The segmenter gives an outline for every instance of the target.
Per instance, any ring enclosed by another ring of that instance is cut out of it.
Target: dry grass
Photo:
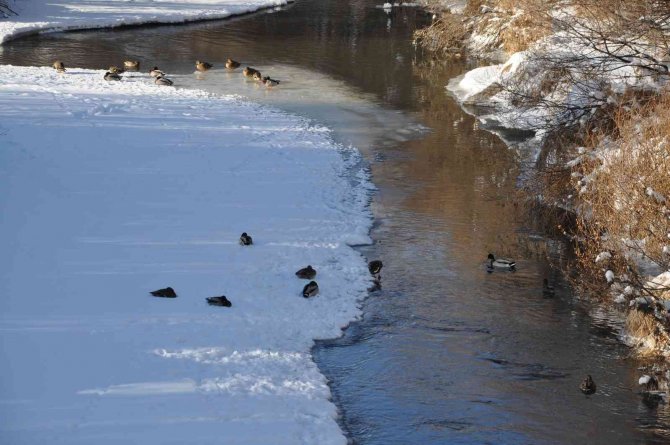
[[[451,14],[447,11],[429,27],[415,32],[415,42],[431,52],[449,54],[462,53],[466,38],[472,33],[484,37],[485,42],[484,47],[479,48],[482,52],[491,51],[501,48],[509,53],[524,50],[551,31],[551,21],[548,13],[555,2],[538,0],[469,0],[462,15]],[[428,3],[433,9],[437,9],[439,2],[429,0]]]
[[[633,347],[636,355],[644,357],[656,356],[667,350],[670,343],[670,338],[667,332],[659,323],[652,314],[637,310],[630,310],[626,319],[625,328],[628,335],[634,342]]]
[[[465,39],[468,34],[468,30],[462,16],[453,14],[446,12],[440,18],[436,20],[428,27],[415,31],[414,36],[414,40],[416,44],[431,52],[446,55],[458,54],[462,53]]]
[[[584,191],[580,182],[575,184],[578,194],[581,190],[581,199],[590,211],[590,223],[599,226],[607,235],[607,247],[625,256],[634,256],[657,265],[660,270],[667,270],[670,265],[670,256],[662,250],[669,244],[670,224],[670,179],[670,94],[666,93],[644,104],[619,109],[613,116],[614,131],[601,135],[598,144],[608,143],[610,147],[605,158],[582,164],[579,169],[582,175],[588,175],[592,178]],[[608,142],[613,136],[617,139]]]
[[[554,1],[530,0],[512,1],[514,0],[497,0],[496,9],[507,15],[506,24],[500,35],[503,49],[509,54],[528,49],[529,46],[546,36],[551,32],[551,19],[549,14],[555,3]]]

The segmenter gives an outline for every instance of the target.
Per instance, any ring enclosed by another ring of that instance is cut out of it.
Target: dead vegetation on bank
[[[464,52],[484,57],[496,51],[508,54],[524,50],[524,66],[499,86],[520,115],[531,112],[545,117],[541,127],[545,135],[535,177],[527,183],[529,194],[546,213],[554,212],[556,226],[574,241],[578,265],[575,283],[582,288],[580,293],[608,302],[618,303],[628,311],[626,327],[630,342],[640,354],[670,356],[668,309],[670,305],[670,271],[670,241],[670,91],[668,87],[670,60],[670,2],[654,0],[558,0],[554,1],[470,0],[462,14],[443,13],[429,28],[417,32],[416,41],[428,50],[445,55]]]

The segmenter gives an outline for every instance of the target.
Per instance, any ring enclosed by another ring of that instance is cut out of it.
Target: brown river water
[[[105,68],[132,57],[142,60],[143,70],[158,64],[179,86],[240,95],[306,116],[333,129],[334,139],[360,148],[366,156],[377,190],[371,200],[376,219],[372,235],[376,244],[360,248],[366,257],[384,259],[383,287],[364,302],[364,317],[350,326],[341,339],[318,342],[313,352],[318,365],[329,380],[343,430],[355,444],[557,444],[670,443],[670,411],[666,405],[645,404],[637,389],[638,365],[618,339],[620,321],[574,295],[558,270],[567,264],[565,245],[537,230],[515,204],[520,173],[531,164],[527,155],[507,148],[498,137],[486,131],[448,95],[446,82],[474,65],[468,62],[436,63],[411,46],[411,31],[430,22],[430,17],[417,8],[396,9],[390,14],[377,7],[383,1],[357,0],[298,0],[293,6],[225,21],[53,34],[24,38],[1,46],[0,64],[48,65],[58,57],[72,67]],[[269,91],[221,69],[227,57],[235,58],[283,81],[278,88]],[[516,273],[487,273],[484,263],[488,252],[517,259]],[[577,387],[585,374],[592,374],[599,388],[594,396],[583,396]],[[192,72],[195,58],[214,63],[214,70],[198,77]],[[557,295],[546,299],[541,291],[544,276],[557,286]]]

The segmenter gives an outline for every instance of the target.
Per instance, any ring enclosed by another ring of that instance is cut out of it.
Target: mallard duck
[[[140,62],[136,60],[127,60],[125,61],[124,62],[124,66],[126,69],[135,70],[139,70],[140,66]]]
[[[245,232],[243,232],[240,237],[240,244],[246,246],[252,245],[253,243],[252,237],[250,236]]]
[[[151,291],[150,294],[155,297],[170,298],[176,298],[177,296],[173,288],[169,287],[165,288],[154,291]]]
[[[109,81],[119,81],[121,80],[121,76],[119,74],[107,71],[104,76],[104,80]]]
[[[659,383],[657,379],[653,376],[648,375],[644,375],[638,379],[640,380],[638,381],[639,385],[644,387],[644,391],[648,392],[651,391],[658,391],[659,387]]]
[[[555,294],[555,289],[554,287],[549,285],[548,279],[544,278],[543,281],[543,294],[548,297],[556,295]]]
[[[299,270],[295,273],[296,276],[302,279],[307,279],[311,280],[316,276],[317,272],[315,269],[313,269],[311,265],[308,265],[308,266]]]
[[[59,60],[55,60],[52,65],[54,69],[56,69],[57,72],[62,73],[66,71],[64,64]]]
[[[196,70],[199,71],[203,72],[208,70],[212,68],[213,65],[209,63],[200,61],[199,60],[195,62],[195,64]]]
[[[206,298],[206,300],[209,305],[227,307],[231,307],[232,303],[228,300],[226,296],[218,296],[214,297],[210,297]]]
[[[262,81],[262,77],[260,72],[259,71],[255,71],[257,72],[253,73],[252,78],[256,81]]]
[[[272,87],[277,86],[280,82],[279,80],[275,80],[270,78],[271,77],[263,77],[262,79],[262,83],[267,87]]]
[[[489,253],[488,256],[489,264],[489,268],[497,268],[510,270],[514,270],[516,265],[515,261],[507,259],[496,259],[493,254]]]
[[[308,298],[316,296],[318,294],[319,290],[318,284],[314,281],[310,281],[307,285],[305,285],[303,289],[302,294],[304,298]]]
[[[249,67],[245,67],[242,73],[246,77],[253,77],[255,73],[258,73],[260,76],[260,72],[257,70],[253,68]]]
[[[580,390],[585,394],[590,395],[595,393],[596,391],[596,385],[591,376],[592,375],[587,375],[581,383],[580,386]]]
[[[150,76],[153,77],[160,77],[165,76],[165,73],[158,68],[159,67],[155,66],[149,71]]]
[[[229,58],[228,58],[226,62],[225,67],[228,69],[235,69],[240,67],[241,65],[240,63],[236,61]]]
[[[378,260],[373,260],[368,263],[368,267],[369,271],[372,275],[376,275],[379,274],[382,269],[383,265],[382,261]]]
[[[173,85],[173,81],[169,79],[162,76],[158,76],[157,78],[156,76],[154,83],[157,85],[171,86]]]

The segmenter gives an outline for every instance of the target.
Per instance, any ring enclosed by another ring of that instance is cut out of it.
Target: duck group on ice
[[[126,60],[123,64],[123,70],[115,66],[110,66],[103,76],[103,79],[107,81],[118,81],[122,80],[122,74],[126,71],[131,71],[138,72],[140,69],[140,61],[136,60]],[[262,76],[260,71],[247,65],[241,73],[246,77],[251,78],[269,88],[279,85],[280,81],[267,76]],[[171,79],[167,78],[165,72],[154,66],[149,72],[150,77],[154,79],[154,84],[162,86],[171,86],[175,83]],[[204,61],[196,60],[195,65],[196,72],[206,72],[213,68],[212,64]],[[232,59],[228,58],[225,64],[225,68],[230,71],[238,69],[241,65],[241,63]],[[52,66],[57,72],[62,73],[66,72],[64,62],[57,60],[53,62]]]
[[[313,280],[317,274],[317,270],[310,265],[298,270],[295,274],[299,279],[307,279],[311,281],[303,287],[301,294],[305,299],[317,296],[319,292],[319,286],[317,282]],[[368,263],[368,269],[373,277],[373,280],[380,288],[381,284],[381,277],[380,273],[383,266],[382,260],[373,260]],[[206,301],[210,306],[232,307],[232,302],[224,295],[221,296],[207,297]],[[162,298],[177,298],[177,293],[172,287],[168,287],[149,292],[152,296]],[[253,246],[253,239],[247,232],[243,232],[239,239],[240,246]]]

